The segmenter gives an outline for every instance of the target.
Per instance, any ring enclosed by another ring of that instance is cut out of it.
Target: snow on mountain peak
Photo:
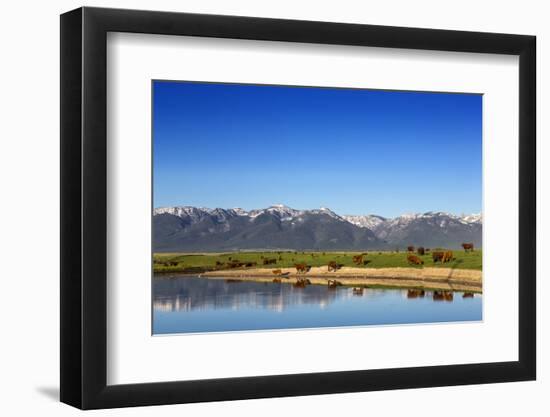
[[[256,209],[248,211],[241,208],[224,209],[218,208],[213,209],[202,207],[198,208],[190,206],[158,207],[154,209],[154,215],[169,214],[181,217],[188,217],[197,222],[207,215],[215,216],[218,221],[223,222],[233,216],[242,216],[249,217],[251,221],[258,216],[265,213],[278,216],[281,221],[289,221],[301,218],[304,214],[325,214],[342,221],[346,221],[356,226],[363,228],[367,228],[373,231],[388,227],[396,227],[400,228],[405,227],[412,222],[416,220],[436,221],[441,227],[445,227],[448,221],[455,221],[464,224],[480,224],[482,221],[482,213],[456,215],[444,212],[406,213],[400,216],[392,218],[387,218],[376,215],[345,215],[341,216],[326,207],[320,207],[320,209],[306,210],[299,210],[291,208],[283,204],[276,204],[264,209]]]
[[[240,216],[247,216],[248,214],[248,212],[241,208],[238,207],[231,209],[234,213]]]
[[[372,230],[381,224],[384,223],[387,219],[383,217],[375,215],[347,215],[341,217],[345,220],[359,227],[371,229]]]
[[[179,217],[188,216],[198,216],[202,214],[207,213],[209,209],[202,208],[198,208],[191,206],[175,206],[171,207],[160,207],[154,209],[154,215],[165,214],[169,214],[174,215]]]
[[[465,215],[461,216],[461,220],[462,220],[467,223],[481,223],[482,221],[482,214],[480,213],[475,214]]]
[[[333,211],[330,209],[326,207],[320,207],[320,209],[316,210],[309,210],[305,211],[307,212],[315,214],[324,214],[338,220],[345,220],[343,217],[337,214]]]

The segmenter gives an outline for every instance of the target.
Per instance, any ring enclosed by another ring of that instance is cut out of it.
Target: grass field
[[[360,252],[299,252],[246,252],[206,254],[158,253],[153,255],[154,267],[154,272],[172,272],[199,273],[207,271],[227,269],[226,264],[233,261],[245,262],[257,262],[256,268],[265,268],[272,269],[292,267],[297,263],[304,263],[313,267],[318,266],[326,266],[330,261],[334,261],[344,266],[358,266],[353,263],[353,256]],[[418,268],[427,267],[437,267],[478,270],[482,270],[482,250],[466,253],[462,250],[453,250],[454,260],[443,264],[439,262],[433,264],[431,252],[419,257],[424,261],[424,266],[414,266],[407,263],[407,252],[369,252],[364,258],[368,263],[360,267],[369,268],[414,267]],[[264,258],[275,259],[275,264],[263,265]]]

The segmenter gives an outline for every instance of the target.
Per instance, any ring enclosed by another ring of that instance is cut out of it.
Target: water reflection
[[[335,291],[328,291],[327,287],[316,285],[298,286],[289,284],[246,282],[235,280],[227,280],[196,278],[187,277],[180,279],[155,279],[153,308],[159,311],[187,311],[194,310],[227,309],[237,310],[242,307],[260,308],[281,311],[290,306],[309,304],[317,305],[322,308],[338,298],[344,298],[354,296],[351,288],[342,287]]]
[[[153,285],[153,334],[165,334],[252,330],[313,328],[383,324],[423,323],[482,320],[482,297],[476,294],[439,291],[373,289],[358,287],[307,285],[302,288],[285,283],[264,283],[192,277],[155,277]]]
[[[434,301],[442,301],[453,302],[455,293],[448,291],[429,291],[417,289],[381,289],[358,287],[312,285],[303,286],[291,285],[283,283],[265,283],[251,282],[234,279],[209,279],[194,277],[168,278],[157,277],[154,282],[154,292],[153,309],[160,312],[215,310],[222,309],[237,310],[244,307],[267,309],[281,312],[291,306],[295,306],[311,304],[323,308],[337,300],[343,300],[359,296],[367,298],[374,298],[385,295],[389,292],[395,293],[406,299],[430,298]],[[463,299],[474,298],[474,293],[461,293]]]

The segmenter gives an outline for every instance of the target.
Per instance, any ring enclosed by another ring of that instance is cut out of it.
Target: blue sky
[[[371,90],[153,81],[154,206],[189,205],[195,206],[251,209],[283,204],[299,209],[328,207],[340,214],[377,214],[390,217],[413,212],[446,211],[458,214],[481,212],[482,136],[482,95]]]

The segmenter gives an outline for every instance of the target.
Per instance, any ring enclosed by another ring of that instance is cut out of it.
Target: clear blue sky
[[[482,178],[482,95],[369,90],[153,81],[154,206],[189,205],[196,206],[251,209],[283,204],[299,209],[328,207],[340,214],[377,214],[390,217],[413,212],[446,211],[458,214],[481,212]]]

